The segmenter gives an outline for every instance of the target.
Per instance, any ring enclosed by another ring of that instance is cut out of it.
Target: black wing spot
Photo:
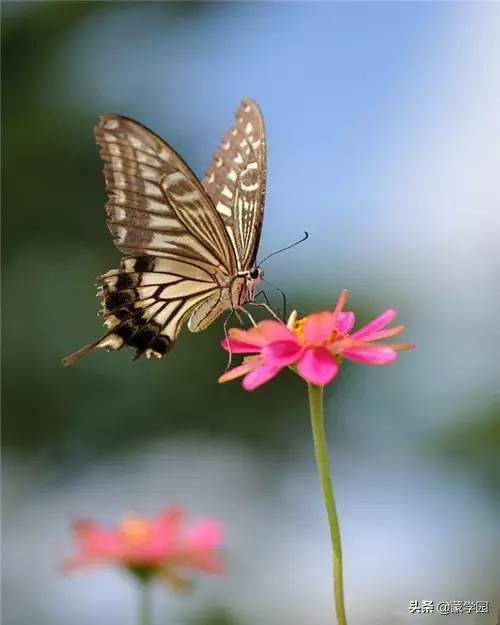
[[[137,332],[138,328],[138,323],[133,319],[128,319],[115,329],[114,328],[114,333],[123,338],[125,342],[128,342],[133,335]]]
[[[133,290],[122,290],[113,292],[106,297],[106,308],[111,311],[115,309],[126,308],[130,306],[136,298]]]
[[[136,258],[134,268],[136,272],[150,272],[154,270],[155,265],[155,261],[153,257],[149,256],[141,256]]]
[[[128,309],[124,308],[121,308],[114,311],[113,310],[113,314],[117,319],[122,320],[128,318],[131,314],[131,313]]]
[[[169,351],[173,348],[173,342],[165,336],[159,336],[154,340],[150,346],[155,352],[157,352],[163,356]]]
[[[139,350],[143,350],[150,346],[151,342],[156,338],[160,330],[159,324],[149,323],[143,327],[138,330],[133,336],[129,342],[129,344],[135,347]]]
[[[138,276],[128,273],[120,273],[117,280],[116,285],[116,290],[130,289],[136,286],[138,282]]]

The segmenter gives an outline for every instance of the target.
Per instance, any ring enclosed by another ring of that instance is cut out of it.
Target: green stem
[[[150,584],[149,580],[141,580],[139,586],[140,593],[139,598],[139,602],[138,625],[151,625],[152,620],[151,617],[151,605]]]
[[[309,403],[313,437],[316,457],[328,519],[332,546],[333,564],[333,587],[338,625],[347,625],[344,603],[343,582],[342,551],[340,530],[331,480],[324,424],[323,387],[310,384],[308,385]]]

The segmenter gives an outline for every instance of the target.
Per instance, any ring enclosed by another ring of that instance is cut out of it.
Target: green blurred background
[[[120,261],[104,225],[104,185],[92,131],[100,112],[118,112],[138,119],[169,140],[201,176],[242,97],[256,97],[265,114],[269,147],[269,186],[261,256],[310,231],[310,241],[269,261],[265,276],[286,290],[290,304],[302,312],[333,305],[340,288],[350,288],[350,303],[361,323],[388,307],[396,307],[418,349],[388,368],[363,368],[348,363],[328,392],[328,431],[345,545],[347,603],[352,625],[392,625],[415,622],[494,625],[500,602],[500,504],[499,281],[500,271],[498,198],[500,73],[500,8],[494,4],[50,2],[3,2],[2,11],[3,401],[3,622],[7,625],[133,624],[135,596],[125,578],[110,570],[67,578],[56,565],[71,550],[70,519],[83,515],[113,523],[127,509],[152,514],[167,504],[181,503],[195,515],[215,515],[226,523],[228,571],[223,578],[202,580],[193,597],[174,597],[157,588],[156,623],[210,625],[331,623],[328,536],[313,459],[304,386],[289,373],[250,395],[236,383],[220,386],[215,381],[227,362],[219,345],[221,322],[199,336],[186,331],[166,360],[131,362],[131,353],[93,353],[70,369],[61,369],[59,359],[100,334],[94,278]],[[490,600],[490,615],[409,615],[409,601]]]

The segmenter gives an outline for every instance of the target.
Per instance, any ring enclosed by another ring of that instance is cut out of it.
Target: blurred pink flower
[[[73,525],[77,543],[76,554],[64,562],[65,569],[71,570],[98,564],[108,564],[121,566],[145,578],[156,576],[164,577],[174,586],[181,587],[185,583],[178,570],[196,569],[210,573],[218,573],[222,571],[222,563],[217,552],[222,542],[222,527],[219,522],[211,519],[203,520],[189,526],[184,525],[184,512],[178,508],[171,508],[166,510],[156,518],[150,519],[134,514],[129,514],[124,517],[116,528],[107,528],[88,520],[79,520]]]
[[[340,295],[334,310],[313,313],[301,319],[297,319],[296,312],[292,313],[287,325],[275,320],[264,320],[248,330],[234,328],[229,331],[229,337],[222,341],[223,348],[232,353],[256,354],[244,359],[242,364],[226,372],[219,378],[219,382],[225,382],[244,375],[243,386],[246,390],[253,390],[276,376],[283,368],[292,366],[303,379],[315,385],[322,386],[330,382],[337,374],[343,358],[366,364],[387,364],[397,359],[397,351],[414,348],[414,343],[387,343],[379,341],[400,334],[404,329],[404,325],[385,328],[396,316],[396,311],[392,309],[387,310],[357,331],[350,333],[355,323],[355,312],[342,311],[348,294],[345,289]]]

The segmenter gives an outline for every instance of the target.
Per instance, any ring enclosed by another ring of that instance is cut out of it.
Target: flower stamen
[[[129,514],[122,519],[119,526],[120,533],[126,543],[132,546],[136,546],[145,542],[151,534],[151,525],[147,520],[134,514]]]

